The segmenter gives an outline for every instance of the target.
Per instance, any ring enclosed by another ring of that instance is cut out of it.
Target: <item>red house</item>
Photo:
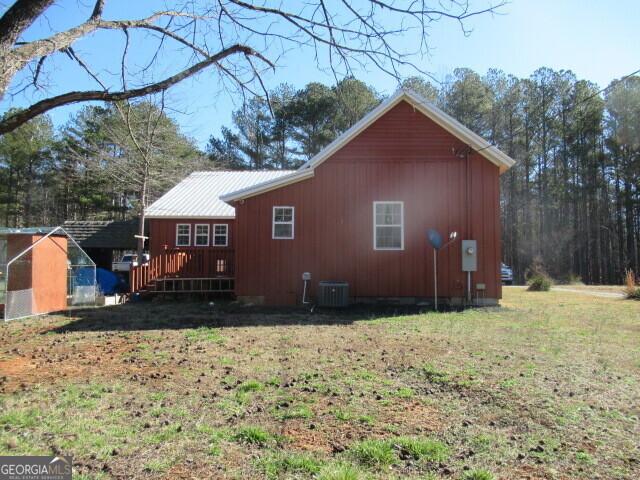
[[[132,288],[177,291],[232,291],[239,299],[274,305],[293,305],[319,298],[319,281],[339,281],[347,284],[350,301],[386,300],[416,302],[434,298],[433,249],[428,243],[426,232],[433,227],[443,234],[457,232],[457,239],[438,254],[438,297],[455,302],[468,298],[489,305],[501,298],[500,265],[501,256],[499,176],[516,162],[427,101],[408,91],[400,91],[384,102],[295,172],[196,172],[149,207],[151,264],[132,273]]]

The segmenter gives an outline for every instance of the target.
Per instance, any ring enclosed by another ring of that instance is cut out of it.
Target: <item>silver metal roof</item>
[[[235,217],[235,209],[221,200],[220,196],[276,179],[294,172],[289,170],[262,170],[258,171],[226,171],[194,172],[175,186],[146,209],[146,218],[231,218]]]

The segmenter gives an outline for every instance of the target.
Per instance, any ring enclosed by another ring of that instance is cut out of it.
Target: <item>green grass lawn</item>
[[[75,317],[49,317],[0,325],[0,455],[65,453],[73,455],[78,478],[302,478],[343,480],[377,478],[462,479],[640,479],[640,303],[558,291],[535,293],[507,287],[501,307],[450,313],[381,317],[360,312],[318,314],[222,310],[204,303],[141,303],[74,313]]]

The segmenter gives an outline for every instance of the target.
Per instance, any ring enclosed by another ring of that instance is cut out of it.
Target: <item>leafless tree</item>
[[[163,171],[156,164],[158,158],[164,158],[155,152],[156,148],[156,134],[162,127],[162,122],[164,118],[164,95],[161,95],[161,99],[158,105],[147,102],[142,104],[134,111],[130,102],[125,100],[124,105],[116,102],[115,105],[123,123],[126,137],[117,142],[121,145],[131,144],[133,152],[128,152],[124,155],[125,165],[119,165],[114,161],[119,175],[123,175],[130,178],[130,181],[136,185],[138,194],[138,228],[137,247],[138,259],[142,262],[145,240],[145,211],[148,205],[149,184],[153,173]]]
[[[194,168],[202,169],[204,158],[191,148],[186,137],[181,136],[174,122],[166,115],[164,94],[161,93],[136,102],[111,102],[109,110],[101,110],[98,122],[93,124],[99,134],[82,137],[82,142],[69,142],[65,154],[85,165],[86,169],[98,178],[102,177],[106,184],[116,185],[124,195],[134,197],[135,211],[139,220],[138,231],[138,253],[142,253],[145,235],[145,210],[151,201],[190,170]]]
[[[166,0],[170,8],[153,12],[143,18],[108,19],[104,15],[106,0],[95,0],[85,22],[60,32],[50,25],[50,36],[26,41],[28,30],[37,20],[46,19],[49,8],[54,6],[56,0],[15,0],[0,18],[0,99],[30,92],[41,99],[23,109],[4,116],[0,121],[0,134],[11,131],[38,115],[60,106],[87,101],[121,101],[165,91],[172,86],[209,68],[241,91],[266,92],[262,77],[265,70],[275,68],[291,49],[308,49],[315,57],[318,67],[329,70],[337,77],[353,73],[353,69],[377,68],[397,78],[403,69],[410,67],[422,72],[418,65],[419,58],[429,52],[428,26],[440,20],[449,20],[458,24],[465,35],[469,33],[465,22],[473,16],[495,12],[504,2],[486,3],[478,8],[471,8],[469,0],[334,0],[315,0],[284,2],[276,0]],[[114,47],[122,44],[118,65],[99,71],[92,66],[75,47],[76,42],[99,31],[110,31],[124,38],[124,42],[114,38]],[[98,85],[95,90],[71,91],[49,96],[43,77],[51,78],[50,86],[60,87],[50,66],[50,57],[63,55],[81,68]],[[133,66],[127,62],[127,55],[151,44],[152,52],[144,64]],[[168,66],[163,60],[181,58],[182,65],[171,65],[174,74],[158,78]],[[416,29],[422,39],[416,46],[404,41],[405,35]]]

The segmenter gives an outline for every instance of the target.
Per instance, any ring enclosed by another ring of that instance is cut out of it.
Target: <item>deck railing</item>
[[[133,293],[145,290],[157,279],[168,278],[229,278],[234,276],[234,251],[230,249],[192,248],[186,248],[178,250],[172,250],[153,257],[146,264],[132,267],[130,271],[130,291]]]

